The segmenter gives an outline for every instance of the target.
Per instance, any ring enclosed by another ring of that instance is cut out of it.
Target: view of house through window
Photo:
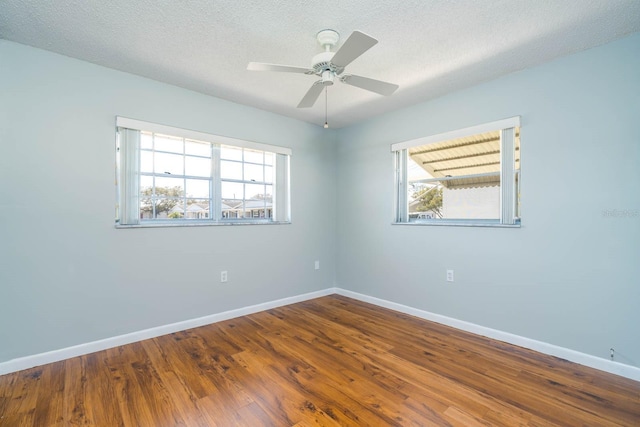
[[[398,190],[400,194],[397,201],[397,222],[437,223],[518,224],[520,215],[520,140],[519,127],[502,128],[486,131],[487,126],[478,127],[481,132],[460,136],[463,132],[455,132],[442,138],[432,137],[406,144],[394,152],[401,157],[398,162]]]
[[[212,174],[212,145],[209,143],[142,131],[140,135],[140,184],[139,211],[141,220],[160,219],[201,219],[210,217]]]
[[[140,219],[209,219],[212,203],[212,178],[215,168],[213,152],[214,146],[209,143],[147,132],[141,132],[140,203]],[[220,146],[221,210],[222,218],[273,218],[273,153],[223,145]]]
[[[274,221],[276,213],[280,208],[280,221],[288,221],[288,155],[262,149],[262,144],[246,143],[255,147],[247,147],[207,141],[146,130],[119,129],[119,202],[120,224],[129,225],[164,222],[227,221]],[[281,195],[276,202],[276,195],[279,191]]]
[[[220,156],[222,208],[223,218],[272,218],[273,210],[272,196],[273,192],[274,172],[273,168],[274,154],[266,152],[244,149],[226,146],[222,146]]]

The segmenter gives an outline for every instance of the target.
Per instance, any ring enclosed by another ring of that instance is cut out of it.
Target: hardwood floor
[[[335,295],[251,315],[6,375],[0,377],[0,426],[67,426],[71,425],[124,426],[447,426],[499,425],[504,426],[640,426],[640,383],[517,347]]]

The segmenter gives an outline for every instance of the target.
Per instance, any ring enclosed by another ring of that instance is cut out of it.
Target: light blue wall
[[[618,361],[640,367],[640,344],[637,331],[640,324],[640,217],[605,217],[603,210],[640,211],[640,35],[635,36],[374,119],[352,128],[326,131],[320,127],[6,41],[0,40],[0,303],[0,362],[333,286],[340,287],[601,357],[615,346]],[[292,225],[115,230],[113,223],[114,185],[114,117],[118,115],[292,148]],[[393,167],[389,144],[516,115],[522,116],[522,166],[523,228],[515,229],[392,226]],[[229,284],[221,285],[217,281],[221,269],[229,270]],[[445,269],[455,269],[455,283],[445,282]],[[313,260],[321,259],[322,270],[313,271]]]
[[[333,286],[335,274],[335,131],[327,132],[320,127],[14,43],[0,40],[0,183],[0,361],[30,355],[317,290]],[[114,155],[116,115],[292,148],[292,225],[137,229],[114,229]],[[229,284],[219,284],[220,270],[228,270]],[[321,260],[321,270],[314,271],[314,260]]]
[[[616,348],[616,361],[640,367],[640,34],[631,37],[383,116],[340,132],[338,150],[338,205],[344,214],[339,216],[337,285],[354,291],[597,356],[608,357],[610,346]],[[522,116],[522,229],[511,229],[391,225],[393,192],[392,143],[466,127],[517,115]],[[631,211],[633,217],[607,217],[606,210]],[[445,282],[445,269],[455,269],[455,283]]]

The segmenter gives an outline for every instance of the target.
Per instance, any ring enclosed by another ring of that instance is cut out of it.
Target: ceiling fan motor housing
[[[344,71],[344,67],[336,67],[331,61],[335,53],[333,52],[323,52],[314,56],[312,60],[312,68],[318,76],[324,76],[324,71],[330,71],[336,75],[340,74]]]
[[[335,47],[339,40],[339,34],[336,30],[326,29],[317,33],[316,37],[318,42],[325,50],[325,51],[314,56],[312,60],[312,69],[316,72],[314,73],[322,78],[322,84],[326,86],[333,84],[334,78],[337,75],[343,72],[344,67],[336,67],[331,61],[335,53],[331,52],[331,48]]]

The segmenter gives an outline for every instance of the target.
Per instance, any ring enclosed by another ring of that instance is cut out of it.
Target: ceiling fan
[[[339,40],[339,34],[336,30],[327,29],[319,32],[316,37],[318,42],[325,50],[313,57],[311,68],[263,63],[249,62],[247,69],[254,71],[268,71],[298,73],[318,76],[322,78],[314,83],[299,103],[297,108],[308,108],[313,106],[325,87],[332,85],[336,79],[344,83],[386,96],[391,95],[399,86],[394,84],[356,75],[344,74],[345,67],[377,43],[379,42],[370,36],[355,30],[344,43],[335,53],[330,50],[336,46]]]

